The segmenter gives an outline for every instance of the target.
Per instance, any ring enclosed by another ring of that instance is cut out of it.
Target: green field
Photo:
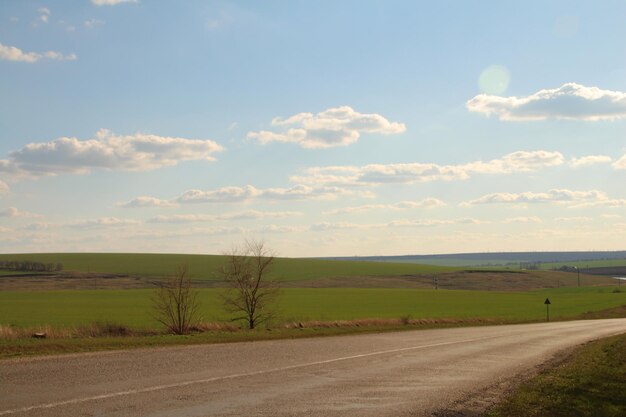
[[[350,289],[346,288],[326,289],[283,289],[278,301],[279,311],[278,321],[333,320],[367,318],[396,318],[409,315],[413,318],[452,318],[456,319],[489,318],[517,321],[540,320],[545,318],[545,307],[543,303],[547,296],[552,300],[551,317],[556,318],[573,317],[585,312],[606,309],[626,304],[626,292],[614,293],[615,287],[583,287],[521,292],[508,292],[390,289]],[[135,327],[157,327],[151,316],[151,290],[85,290],[81,291],[13,291],[0,293],[0,324],[27,327],[46,325],[62,327],[74,326],[99,321],[116,322]],[[200,289],[202,305],[201,316],[204,321],[221,321],[230,319],[219,302],[219,289]]]
[[[586,268],[622,267],[626,267],[626,259],[608,259],[604,260],[579,261],[565,262],[543,263],[539,264],[541,269],[557,269],[563,266],[578,267],[583,273]]]
[[[142,254],[65,253],[63,254],[36,254],[0,255],[0,260],[27,260],[45,263],[62,263],[65,271],[94,272],[146,276],[160,276],[175,272],[178,265],[188,264],[191,278],[201,280],[214,280],[219,279],[218,271],[226,258],[216,255]],[[287,258],[277,258],[270,274],[274,279],[294,281],[331,277],[360,276],[393,276],[455,271],[457,268],[412,264],[369,262]]]

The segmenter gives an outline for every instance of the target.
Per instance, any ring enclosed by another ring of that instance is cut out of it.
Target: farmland
[[[461,319],[486,318],[510,321],[531,321],[545,318],[544,299],[549,296],[552,302],[551,313],[554,319],[572,317],[590,311],[606,309],[626,304],[626,292],[613,292],[616,287],[588,287],[584,288],[566,288],[520,292],[507,292],[401,289],[351,289],[345,288],[323,289],[294,288],[282,290],[278,303],[279,308],[277,321],[344,320],[367,318],[398,318],[404,316],[415,318],[440,318]],[[110,290],[92,291],[74,291],[0,292],[0,317],[3,325],[35,327],[43,324],[61,327],[77,326],[97,321],[115,322],[134,327],[145,328],[156,328],[156,323],[151,317],[151,290]],[[201,316],[204,321],[224,321],[229,319],[219,300],[220,289],[201,289],[200,296],[202,303]]]
[[[270,277],[280,282],[281,287],[274,320],[261,329],[251,332],[231,330],[238,327],[224,309],[220,296],[224,289],[218,270],[225,260],[223,256],[198,255],[121,254],[31,254],[0,256],[0,260],[27,260],[46,263],[63,263],[63,270],[43,273],[4,270],[0,276],[0,357],[176,344],[204,343],[393,330],[421,327],[470,325],[540,321],[545,319],[545,297],[552,299],[551,317],[556,320],[598,314],[603,317],[607,309],[613,309],[612,316],[621,314],[619,307],[626,304],[626,292],[621,292],[612,278],[580,274],[582,288],[577,288],[577,274],[553,271],[472,270],[427,265],[378,262],[277,258]],[[155,283],[182,264],[187,264],[201,302],[199,318],[207,330],[192,337],[167,336],[153,317],[152,302]],[[45,331],[51,338],[43,342],[29,338],[33,331]],[[122,334],[108,334],[107,326],[122,330]],[[439,289],[433,289],[435,280]]]
[[[65,271],[93,272],[150,277],[159,277],[174,271],[178,265],[188,264],[191,277],[197,280],[219,280],[218,271],[225,260],[225,256],[215,255],[140,254],[67,253],[61,254],[42,254],[0,255],[0,260],[26,260],[47,263],[62,263]],[[423,273],[437,273],[454,271],[459,268],[414,264],[367,262],[352,262],[332,260],[286,258],[277,258],[271,276],[279,280],[299,281],[327,277],[364,276],[374,276],[378,275],[393,276]]]

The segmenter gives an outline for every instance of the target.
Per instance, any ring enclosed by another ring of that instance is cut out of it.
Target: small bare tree
[[[241,247],[235,248],[226,254],[227,261],[220,271],[228,287],[223,296],[223,300],[227,311],[237,315],[232,320],[244,320],[249,329],[253,329],[258,325],[269,320],[273,317],[273,303],[278,290],[276,283],[268,277],[268,273],[275,259],[274,254],[266,248],[262,241],[249,240]]]
[[[192,288],[187,265],[180,265],[175,274],[167,277],[166,281],[158,283],[153,298],[153,302],[154,318],[171,332],[175,334],[187,334],[194,323],[198,312],[199,305],[197,291]]]

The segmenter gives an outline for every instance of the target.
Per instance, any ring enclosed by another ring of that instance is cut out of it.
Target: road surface
[[[571,347],[593,339],[626,332],[626,318],[552,323],[411,331],[364,335],[123,351],[0,361],[0,416],[320,416],[450,416],[450,410],[481,410],[500,393],[501,389]]]

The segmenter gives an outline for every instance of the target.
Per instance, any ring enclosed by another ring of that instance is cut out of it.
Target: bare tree
[[[277,294],[278,288],[275,281],[269,279],[268,273],[275,259],[274,254],[266,248],[262,241],[249,240],[241,247],[235,248],[226,254],[227,260],[220,272],[228,286],[223,298],[226,309],[231,313],[236,314],[233,320],[244,320],[249,329],[253,329],[258,325],[269,320],[273,317],[273,303]]]
[[[160,323],[167,327],[168,330],[175,334],[187,334],[194,323],[198,312],[199,304],[197,297],[197,291],[192,289],[191,282],[188,271],[188,265],[180,265],[175,274],[167,277],[166,281],[158,283],[153,298],[153,302],[154,318]]]

